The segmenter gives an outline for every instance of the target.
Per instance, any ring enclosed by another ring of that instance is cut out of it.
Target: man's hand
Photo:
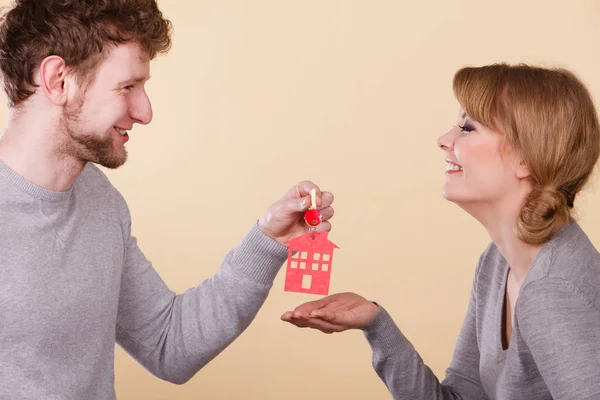
[[[313,183],[309,181],[304,181],[295,186],[278,201],[269,207],[263,215],[259,218],[258,224],[263,233],[282,244],[292,239],[302,235],[308,232],[308,226],[303,218],[304,214],[309,208],[311,204],[310,190],[314,188],[316,191],[316,206],[321,212],[323,216],[322,222],[316,227],[316,231],[331,231],[331,226],[329,219],[333,216],[334,212],[332,205],[334,198],[330,192],[323,192]]]

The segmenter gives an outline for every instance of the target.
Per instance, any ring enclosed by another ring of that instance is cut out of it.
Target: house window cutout
[[[290,265],[290,268],[297,269],[298,267],[298,262],[296,261],[292,261]]]
[[[305,274],[304,276],[303,274],[302,285],[302,289],[306,289],[307,290],[311,289],[312,281],[312,275]]]
[[[289,246],[288,251],[288,261],[284,290],[287,292],[294,292],[327,295],[329,291],[330,276],[332,268],[333,252],[339,247],[328,239],[328,232],[311,232],[284,243]],[[292,267],[293,261],[297,262]]]

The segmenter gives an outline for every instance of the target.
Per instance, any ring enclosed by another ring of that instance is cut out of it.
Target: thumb
[[[282,209],[283,213],[290,215],[295,215],[295,214],[307,211],[311,204],[311,200],[310,196],[306,196],[298,199],[287,199],[283,205],[282,204]]]
[[[311,202],[311,198],[310,196],[306,196],[304,197],[299,199],[298,202],[298,211],[306,211],[310,206]]]

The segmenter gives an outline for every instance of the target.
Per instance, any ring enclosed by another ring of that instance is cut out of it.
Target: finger
[[[315,318],[311,319],[305,319],[291,318],[288,322],[293,325],[300,328],[309,328],[319,330],[326,333],[340,332],[347,329],[345,326],[332,324],[326,321]]]
[[[326,221],[332,218],[334,214],[334,210],[332,207],[328,207],[321,210],[320,209],[322,216],[323,216],[322,221]]]
[[[306,305],[300,306],[295,309],[293,313],[292,318],[305,319],[309,318],[309,315],[316,309],[320,308],[319,306],[312,304],[308,304]],[[325,306],[320,306],[323,307]]]
[[[319,188],[313,183],[308,180],[297,185],[288,192],[281,201],[282,211],[289,213],[305,212],[312,204],[310,193],[311,188],[316,188],[316,208],[320,210],[331,206],[334,199],[333,194],[329,192],[321,192]]]
[[[281,316],[281,320],[286,321],[290,321],[292,319],[294,312],[292,311],[288,311]]]
[[[324,209],[325,208],[330,207],[334,200],[334,197],[332,193],[327,191],[325,192],[318,193],[317,191],[315,202],[316,200],[316,208],[320,210]],[[310,194],[309,196],[309,202],[310,200]]]
[[[306,326],[313,329],[317,329],[325,333],[330,333],[339,332],[349,329],[345,326],[331,323],[327,321],[317,318],[311,318],[306,321]]]
[[[292,318],[286,321],[287,322],[291,324],[300,328],[304,328],[308,327],[308,320],[306,319],[305,319]]]
[[[285,198],[281,199],[270,207],[269,214],[271,218],[278,219],[287,219],[291,217],[300,219],[302,218],[302,214],[308,210],[311,204],[311,200],[310,196],[302,198]]]
[[[324,209],[331,206],[334,200],[334,197],[332,193],[328,191],[324,191],[319,195],[317,195],[317,205],[320,210]]]
[[[285,198],[293,198],[298,199],[304,197],[300,192],[299,186],[298,185],[294,185],[293,187],[289,189],[287,193],[282,197]]]
[[[318,225],[315,230],[318,232],[330,232],[332,228],[332,226],[330,222],[328,221],[324,221]]]
[[[321,191],[319,187],[314,183],[311,181],[305,181],[298,183],[296,186],[296,192],[299,197],[311,196],[310,195],[311,189],[315,189],[317,197],[321,197]]]
[[[339,324],[341,321],[339,321],[338,315],[336,312],[324,309],[317,309],[312,311],[309,315],[310,318],[316,318],[321,319],[328,322],[333,323]]]
[[[285,198],[280,200],[276,206],[277,213],[281,215],[291,215],[304,212],[308,210],[311,205],[311,198],[310,196],[311,195],[299,198]]]
[[[284,198],[295,199],[299,199],[310,195],[310,191],[314,188],[318,196],[321,196],[321,191],[317,185],[310,181],[303,181],[291,187],[284,197]]]
[[[306,318],[315,310],[320,309],[327,306],[331,301],[330,297],[324,297],[324,298],[304,303],[295,308],[293,312],[293,316],[297,318]]]

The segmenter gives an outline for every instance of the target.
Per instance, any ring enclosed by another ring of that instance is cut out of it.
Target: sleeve
[[[477,343],[476,324],[476,278],[475,278],[466,316],[458,340],[450,366],[447,370],[445,380],[440,383],[436,376],[424,362],[413,346],[401,332],[387,312],[381,307],[373,321],[363,330],[373,352],[372,361],[373,367],[392,395],[394,399],[427,400],[472,400],[487,398],[480,381],[479,374],[479,348]]]
[[[274,279],[287,256],[287,248],[263,234],[255,223],[240,243],[225,256],[218,271],[211,277],[182,294],[177,295],[168,288],[138,247],[136,239],[131,234],[131,220],[125,204],[124,217],[125,262],[122,273],[116,332],[117,343],[146,369],[159,378],[178,384],[184,383],[235,340],[249,325],[266,299]]]
[[[571,282],[556,278],[544,278],[528,285],[522,290],[515,309],[519,331],[524,342],[531,353],[535,366],[541,375],[549,390],[553,399],[560,400],[600,399],[600,312]]]

